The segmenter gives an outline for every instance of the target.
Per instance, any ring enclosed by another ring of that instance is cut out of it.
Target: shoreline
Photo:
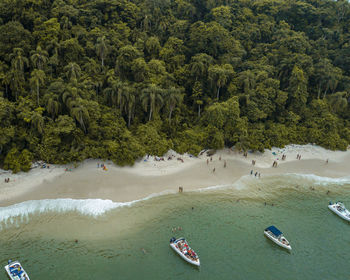
[[[154,157],[144,158],[131,167],[118,167],[111,162],[92,159],[86,160],[74,169],[73,164],[63,166],[50,164],[50,169],[44,168],[35,168],[27,173],[11,174],[7,172],[0,171],[0,207],[6,206],[30,200],[55,199],[60,198],[83,199],[107,199],[116,202],[129,202],[142,199],[152,195],[169,192],[177,192],[179,187],[183,187],[184,192],[223,185],[231,185],[253,170],[253,175],[260,173],[262,178],[265,176],[291,173],[302,174],[312,174],[323,177],[337,178],[349,176],[348,165],[350,161],[350,150],[344,151],[331,151],[310,144],[306,145],[290,145],[283,148],[274,148],[263,153],[248,153],[246,158],[242,153],[228,149],[217,151],[212,157],[212,161],[205,153],[198,157],[185,154],[181,156],[170,150],[164,157],[164,161],[156,161]],[[97,166],[103,163],[107,166],[107,171]],[[271,166],[274,161],[279,162],[276,168]],[[10,183],[3,182],[6,177],[11,178]],[[297,159],[296,154],[301,154],[301,160]],[[282,162],[281,157],[286,154],[286,159]],[[253,167],[252,160],[257,161]]]

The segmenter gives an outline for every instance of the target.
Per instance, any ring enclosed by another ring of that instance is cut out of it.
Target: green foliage
[[[149,123],[141,125],[137,128],[136,135],[146,154],[155,155],[161,156],[162,155],[166,153],[173,146],[171,141],[164,138],[158,131],[157,126],[155,123],[149,122]]]
[[[29,160],[40,159],[54,163],[62,163],[92,158],[108,158],[121,165],[131,164],[146,153],[161,155],[171,148],[179,152],[197,153],[204,148],[216,149],[233,145],[242,150],[263,150],[272,146],[281,147],[290,143],[315,143],[331,149],[346,149],[350,142],[350,67],[348,33],[350,4],[345,1],[290,1],[270,0],[256,1],[236,0],[201,1],[179,0],[140,0],[42,1],[26,0],[18,1],[2,0],[0,7],[0,166],[16,171],[29,169]]]

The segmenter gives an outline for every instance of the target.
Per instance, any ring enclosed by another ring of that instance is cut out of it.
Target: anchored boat
[[[176,252],[186,261],[196,266],[200,266],[200,261],[198,256],[191,247],[190,248],[185,238],[181,238],[177,239],[173,237],[170,241],[170,247]]]
[[[265,237],[266,236],[275,243],[280,246],[288,250],[290,250],[292,249],[288,241],[283,235],[283,233],[274,226],[271,226],[267,228],[264,230]]]
[[[18,261],[13,261],[9,260],[8,263],[9,264],[5,266],[5,269],[10,279],[15,280],[30,280],[29,276],[27,274],[21,265]]]
[[[329,209],[336,214],[342,218],[350,222],[350,211],[346,209],[346,208],[342,202],[337,202],[333,204],[330,202],[328,206]]]

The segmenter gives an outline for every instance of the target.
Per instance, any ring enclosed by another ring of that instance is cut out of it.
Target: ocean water
[[[33,280],[55,279],[202,279],[350,279],[349,261],[350,225],[327,209],[329,201],[341,200],[350,209],[350,177],[333,179],[308,175],[288,174],[257,179],[245,176],[231,186],[219,186],[200,191],[177,194],[166,194],[131,203],[122,204],[106,200],[55,200],[31,201],[7,207],[0,208],[0,264],[6,265],[8,259],[18,259]],[[171,236],[186,238],[191,246],[200,255],[201,268],[194,267],[182,260],[169,246]],[[290,242],[293,249],[289,252],[277,246],[263,235],[263,229],[270,225],[277,226]],[[5,270],[0,270],[0,279],[6,279]],[[174,227],[182,229],[173,232]]]

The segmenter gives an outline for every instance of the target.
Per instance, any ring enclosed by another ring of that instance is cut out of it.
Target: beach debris
[[[207,152],[207,156],[213,156],[216,152],[216,150],[214,149],[209,150]]]

